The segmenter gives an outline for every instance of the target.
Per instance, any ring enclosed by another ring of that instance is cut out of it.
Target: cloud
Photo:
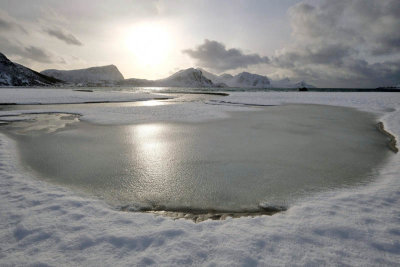
[[[4,30],[5,31],[19,30],[20,31],[26,34],[28,33],[25,29],[24,27],[23,27],[19,24],[10,20],[6,19],[5,15],[4,17],[2,17],[4,16],[0,17],[0,31]],[[0,15],[3,15],[1,12]]]
[[[294,36],[299,40],[313,42],[339,42],[353,45],[354,46],[359,45],[362,50],[371,54],[387,54],[400,53],[400,18],[399,14],[400,10],[400,1],[396,0],[352,0],[346,1],[342,0],[332,1],[324,0],[320,6],[315,7],[305,3],[301,3],[296,5],[290,9],[289,13]]]
[[[3,29],[8,30],[12,29],[12,25],[7,21],[1,18],[0,19],[0,29]]]
[[[47,28],[43,30],[47,33],[47,34],[60,40],[65,42],[66,44],[73,45],[82,46],[83,44],[73,35],[69,33],[67,33],[60,29],[52,28]]]
[[[30,46],[23,48],[22,53],[25,57],[33,60],[38,62],[45,63],[50,63],[54,62],[54,61],[51,55],[46,51],[38,47],[33,46]]]
[[[280,55],[273,58],[272,63],[278,66],[283,67],[293,67],[301,65],[316,64],[327,64],[334,65],[339,67],[343,65],[344,59],[358,52],[351,47],[340,44],[331,44],[333,45],[315,46],[309,46],[304,48],[296,47],[296,49],[282,50]]]
[[[22,46],[16,42],[12,42],[5,38],[0,36],[0,46],[2,50],[1,52],[8,56],[16,56],[20,57],[25,60],[27,59],[31,61],[43,63],[51,63],[60,62],[60,60],[55,58],[51,53],[41,48],[34,46]]]
[[[192,58],[196,60],[198,65],[202,67],[209,68],[215,70],[219,72],[240,68],[245,68],[251,65],[260,64],[269,62],[269,58],[261,56],[257,54],[245,54],[239,49],[234,48],[226,49],[225,45],[219,42],[215,41],[211,41],[206,39],[203,44],[199,46],[194,50],[191,49],[183,50],[183,53],[188,54]]]
[[[400,15],[400,0],[339,0],[335,1],[323,0],[319,5],[315,6],[303,2],[291,7],[288,13],[291,23],[293,43],[277,52],[271,61],[272,65],[284,71],[288,71],[296,76],[319,83],[323,86],[338,86],[342,85],[351,86],[373,87],[400,83],[400,30]]]

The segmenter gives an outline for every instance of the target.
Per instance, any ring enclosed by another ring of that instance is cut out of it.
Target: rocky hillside
[[[13,62],[8,59],[4,54],[0,53],[0,86],[39,86],[52,85],[61,82],[60,80],[47,76],[32,70],[19,64]]]

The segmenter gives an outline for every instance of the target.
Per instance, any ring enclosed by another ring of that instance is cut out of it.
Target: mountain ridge
[[[94,67],[79,69],[70,70],[66,70],[48,69],[41,72],[42,74],[56,78],[64,81],[69,83],[80,84],[113,83],[124,79],[123,76],[114,64],[109,65]]]
[[[22,86],[53,85],[59,83],[65,83],[74,86],[127,86],[150,87],[179,87],[200,88],[204,87],[225,88],[305,88],[315,88],[304,81],[293,83],[287,78],[278,81],[274,81],[263,75],[246,72],[242,72],[235,75],[225,74],[217,75],[200,68],[189,68],[180,70],[173,74],[163,79],[151,80],[135,78],[125,79],[117,67],[113,64],[109,65],[78,69],[70,70],[47,69],[39,73],[9,60],[4,54],[0,53],[0,86]]]
[[[62,81],[48,76],[35,71],[22,65],[13,62],[7,58],[4,54],[0,53],[0,86],[40,86],[53,85],[58,83],[62,83]]]

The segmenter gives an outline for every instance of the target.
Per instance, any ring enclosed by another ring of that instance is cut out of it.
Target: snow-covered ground
[[[327,192],[304,199],[284,213],[253,218],[228,219],[224,221],[207,221],[197,224],[183,219],[175,220],[150,214],[118,212],[112,209],[100,200],[90,199],[68,190],[36,179],[19,165],[15,142],[0,133],[0,265],[90,265],[95,266],[122,265],[222,265],[268,266],[275,265],[353,265],[363,266],[398,265],[400,261],[400,155],[394,155],[374,182],[362,187]],[[308,103],[347,106],[378,113],[387,128],[398,138],[400,134],[400,94],[392,93],[310,93],[267,92],[263,93],[235,93],[217,100],[232,103],[263,104]],[[230,115],[229,111],[255,108],[243,107],[236,104],[210,105],[199,103],[184,103],[163,106],[108,108],[97,108],[75,110],[82,114],[82,119],[99,123],[128,123],[158,120],[181,120],[185,121],[223,118]],[[47,103],[59,100],[49,100],[44,92],[40,97],[34,90],[20,95],[21,99],[16,96],[12,102],[27,102],[31,97],[35,97],[35,102]],[[65,102],[72,102],[73,96],[64,96]],[[0,103],[5,99],[1,90]],[[208,104],[219,104],[213,100]],[[54,95],[51,99],[59,99]]]
[[[37,88],[0,88],[0,104],[12,104],[10,103],[18,104],[53,104],[74,103],[97,102],[119,102],[136,101],[147,100],[157,98],[165,98],[165,95],[158,95],[147,93],[110,92],[110,91],[99,92],[99,91],[90,92],[78,91],[78,89],[57,89],[45,88],[41,89]]]

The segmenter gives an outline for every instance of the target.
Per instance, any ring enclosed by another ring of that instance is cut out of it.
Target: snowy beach
[[[1,133],[0,138],[0,264],[13,265],[51,266],[56,265],[173,265],[182,264],[205,265],[236,265],[257,266],[284,265],[290,262],[295,265],[357,265],[361,266],[396,265],[400,260],[400,156],[394,153],[372,182],[355,188],[340,189],[321,193],[304,198],[284,212],[269,216],[230,218],[220,221],[208,220],[197,224],[189,220],[177,220],[152,214],[118,211],[101,200],[90,198],[65,188],[37,179],[34,174],[21,165],[15,142]],[[33,110],[36,112],[59,112],[79,114],[82,121],[106,125],[132,124],[158,121],[169,122],[197,122],[229,118],[234,111],[256,111],[251,105],[313,104],[349,107],[377,114],[387,130],[398,139],[400,135],[400,95],[396,93],[339,93],[299,92],[230,92],[227,97],[214,96],[205,100],[190,102],[173,102],[167,105],[141,106],[101,106],[87,107],[76,105],[69,109],[53,107]],[[157,99],[166,95],[113,92],[78,92],[66,89],[1,89],[0,103],[33,104],[138,101]],[[33,112],[19,108],[18,110],[0,110],[1,120],[16,120],[16,115]]]

